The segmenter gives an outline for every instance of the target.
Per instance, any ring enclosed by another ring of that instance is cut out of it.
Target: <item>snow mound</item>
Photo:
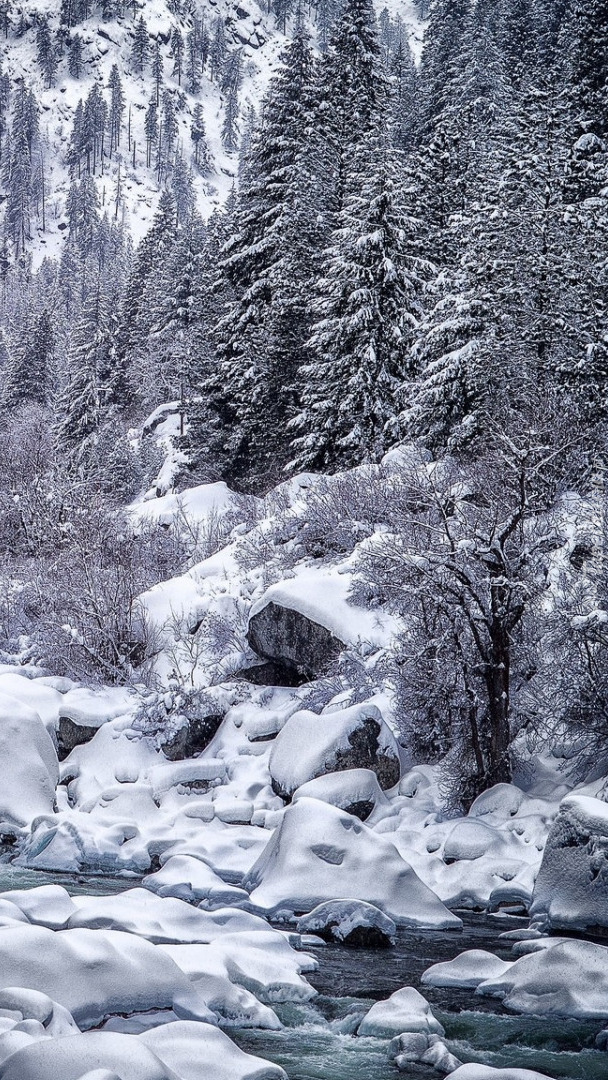
[[[451,1072],[462,1063],[450,1053],[442,1039],[437,1035],[430,1035],[420,1032],[406,1032],[393,1039],[389,1048],[389,1057],[400,1070],[410,1072],[410,1065],[415,1062],[428,1065],[444,1074]]]
[[[34,924],[45,926],[51,929],[64,929],[67,925],[69,919],[77,910],[66,889],[58,885],[45,885],[29,889],[11,891],[0,894],[0,898],[5,902],[9,902],[20,910],[24,919]]]
[[[179,1080],[225,1080],[287,1080],[283,1068],[243,1052],[221,1031],[203,1024],[179,1022],[155,1028],[139,1036],[139,1040],[153,1051],[157,1057],[170,1066]]]
[[[435,964],[424,972],[421,979],[423,985],[438,987],[449,987],[476,988],[479,984],[488,980],[498,979],[510,969],[512,962],[503,961],[491,953],[481,950],[469,950],[461,954],[452,961]]]
[[[268,915],[281,913],[304,914],[322,903],[343,897],[363,900],[379,908],[398,925],[438,928],[461,928],[461,920],[451,914],[401,857],[392,843],[383,836],[373,832],[351,815],[316,800],[303,798],[287,809],[280,824],[242,884],[251,890],[251,904]]]
[[[226,884],[209,865],[196,858],[186,855],[174,855],[167,860],[158,872],[145,878],[142,885],[161,897],[174,897],[191,903],[205,901],[205,907],[220,907],[247,902],[249,898],[245,890]]]
[[[3,778],[0,790],[0,833],[15,836],[19,829],[40,815],[53,813],[55,805],[55,789],[59,779],[57,755],[50,736],[37,712],[17,699],[0,693],[0,757],[3,763]]]
[[[348,770],[373,769],[382,788],[390,788],[398,782],[400,774],[399,753],[395,739],[375,704],[368,702],[338,711],[319,714],[308,711],[300,711],[291,716],[277,736],[270,753],[269,767],[275,791],[285,797],[291,797],[297,789],[309,781],[325,774]]]
[[[504,1006],[516,1012],[534,1015],[551,1015],[584,1019],[606,1019],[608,1015],[608,948],[583,940],[564,940],[559,942],[551,947],[526,955],[515,961],[502,973],[478,984],[476,993],[501,999]]]
[[[62,695],[55,689],[47,685],[40,679],[30,679],[13,672],[0,673],[0,694],[8,696],[17,700],[37,713],[51,736],[53,736],[57,726],[60,706],[62,702]]]
[[[427,1035],[435,1034],[441,1036],[445,1034],[443,1027],[435,1017],[428,1002],[415,988],[407,986],[397,991],[384,1001],[376,1002],[364,1017],[357,1030],[357,1035],[380,1038],[393,1037],[406,1032],[421,1033]]]
[[[191,997],[193,1009],[196,1002],[196,993],[188,980],[170,958],[147,942],[130,935],[113,931],[70,930],[54,932],[38,925],[0,929],[0,985],[2,989],[24,986],[39,991],[61,1005],[71,1013],[79,1027],[93,1027],[111,1013],[132,1013],[157,1008],[170,1008],[177,997]],[[200,1016],[206,1012],[203,1005]]]

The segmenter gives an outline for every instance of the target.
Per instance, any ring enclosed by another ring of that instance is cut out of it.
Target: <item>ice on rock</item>
[[[583,1019],[604,1019],[608,1017],[608,948],[583,940],[563,940],[555,945],[517,959],[501,974],[484,981],[478,985],[476,993],[501,999],[504,1006],[516,1012],[534,1015],[550,1015]]]
[[[534,890],[531,908],[532,917],[540,924],[547,922],[552,927],[581,929],[608,926],[608,803],[585,796],[572,795],[562,800],[558,814],[549,833]]]
[[[438,987],[476,988],[479,984],[489,979],[496,979],[501,977],[512,967],[512,962],[503,961],[491,953],[481,950],[470,950],[462,953],[451,961],[439,963],[431,966],[423,973],[421,981],[423,985]]]
[[[351,815],[313,799],[303,798],[287,809],[280,824],[242,884],[251,891],[251,904],[268,915],[283,912],[302,914],[327,901],[342,898],[361,899],[379,908],[398,925],[438,928],[461,928],[462,922],[447,909],[401,857],[392,843],[384,837],[373,832]]]
[[[59,777],[57,755],[52,740],[37,712],[15,698],[0,693],[0,757],[3,763],[3,775],[0,793],[0,832],[6,835],[12,835],[39,815],[53,813],[55,804],[55,790]]]
[[[343,710],[318,714],[304,710],[293,714],[279,733],[272,747],[269,764],[274,791],[289,799],[298,788],[309,781],[324,774],[362,768],[374,770],[382,789],[392,787],[398,782],[400,774],[399,752],[395,739],[375,704],[367,702]]]
[[[249,901],[248,893],[244,890],[225,883],[207,863],[188,855],[173,855],[165,862],[160,870],[144,879],[143,886],[161,897],[174,897],[189,902],[206,901],[205,906],[218,908],[233,904],[238,905]]]
[[[363,901],[346,899],[330,901],[319,905],[308,914],[300,918],[297,923],[298,932],[305,934],[317,934],[326,939],[335,940],[365,947],[382,947],[394,945],[396,936],[396,925],[392,920],[376,907]]]
[[[300,798],[314,798],[328,803],[355,815],[365,821],[377,807],[389,806],[389,801],[380,786],[375,771],[368,769],[351,769],[337,773],[331,773],[314,778],[297,788],[293,796],[293,802],[297,802]]]
[[[465,1064],[450,1073],[446,1080],[552,1080],[547,1075],[526,1069],[495,1068],[479,1064]]]
[[[171,959],[148,942],[131,935],[112,931],[70,930],[54,932],[44,927],[25,925],[8,929],[0,929],[0,987],[4,989],[24,986],[41,992],[67,1009],[81,1028],[94,1026],[111,1013],[146,1011],[153,1008],[170,1008],[177,996],[192,996],[194,1009],[197,995],[192,985]],[[201,1001],[201,1014],[211,1017]]]
[[[393,993],[387,1000],[376,1002],[364,1017],[357,1030],[357,1035],[381,1038],[394,1037],[406,1032],[443,1036],[445,1033],[443,1027],[435,1017],[428,1002],[415,988],[407,986]]]

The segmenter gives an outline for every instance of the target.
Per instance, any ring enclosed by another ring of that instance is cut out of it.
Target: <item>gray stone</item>
[[[76,746],[90,742],[93,738],[99,729],[99,725],[95,726],[88,726],[77,723],[68,716],[60,716],[58,725],[57,734],[58,757],[60,761],[64,760]]]
[[[344,643],[339,640],[325,627],[313,621],[294,609],[271,602],[250,618],[247,634],[247,639],[251,648],[259,655],[297,673],[302,681],[311,680],[326,673],[344,647]]]
[[[178,761],[193,757],[202,752],[209,744],[222,723],[223,715],[219,714],[211,714],[194,718],[188,718],[177,731],[172,731],[170,735],[162,736],[159,741],[161,749],[165,757],[172,761]]]

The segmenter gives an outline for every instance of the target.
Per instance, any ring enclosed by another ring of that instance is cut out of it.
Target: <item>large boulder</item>
[[[608,928],[608,804],[590,797],[570,795],[562,801],[559,813],[550,830],[533,894],[531,914],[537,924],[558,928],[605,932]]]
[[[218,730],[223,720],[223,715],[212,710],[197,716],[185,716],[181,725],[177,727],[173,727],[167,732],[160,735],[159,744],[164,756],[171,761],[178,761],[193,757],[201,753],[209,744]]]
[[[418,877],[410,865],[402,859],[395,846],[384,836],[374,832],[351,815],[320,801],[303,798],[286,809],[280,824],[243,881],[243,887],[251,890],[250,903],[265,916],[301,915],[328,901],[343,898],[362,900],[377,907],[397,925],[442,929],[460,929],[462,924]]]
[[[121,687],[109,687],[97,688],[77,687],[67,692],[60,702],[57,736],[59,759],[64,760],[75,747],[90,742],[101,726],[118,717],[129,713],[135,707],[136,699],[132,691]]]
[[[344,647],[344,643],[334,636],[326,627],[302,614],[297,610],[271,601],[250,617],[247,634],[248,643],[255,653],[276,664],[274,678],[278,678],[282,669],[286,669],[288,673],[294,672],[299,681],[312,679],[325,673]]]
[[[369,650],[386,647],[398,629],[396,620],[385,612],[361,607],[351,601],[352,568],[344,564],[301,569],[293,576],[270,586],[253,606],[249,616],[248,642],[258,655],[295,670],[301,677],[311,679],[324,674],[345,645],[364,645]]]
[[[354,770],[373,770],[381,788],[385,790],[397,784],[400,778],[400,762],[397,743],[374,703],[367,702],[340,711],[318,714],[303,710],[292,715],[278,735],[270,753],[269,766],[274,792],[288,801],[301,785],[326,774]]]

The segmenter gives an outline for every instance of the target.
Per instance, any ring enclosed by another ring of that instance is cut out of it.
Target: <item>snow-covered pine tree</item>
[[[14,342],[11,347],[0,399],[0,408],[4,413],[12,411],[26,404],[37,403],[44,406],[49,403],[54,376],[56,339],[52,319],[49,311],[45,309],[34,320],[25,339]]]
[[[230,420],[230,430],[224,433],[233,458],[232,475],[260,480],[268,468],[276,469],[288,458],[284,424],[294,400],[294,379],[306,333],[306,298],[320,241],[315,212],[316,182],[309,157],[313,112],[314,62],[306,30],[299,24],[266,97],[258,129],[253,134],[234,217],[233,233],[226,245],[222,274],[237,295],[218,327],[221,361],[206,390],[220,417]]]
[[[312,305],[315,321],[307,347],[309,360],[299,371],[301,408],[290,425],[293,435],[294,469],[326,470],[379,460],[397,438],[398,393],[408,374],[412,332],[418,318],[422,263],[416,252],[416,223],[401,212],[396,197],[397,167],[386,135],[370,133],[362,143],[346,177],[347,194],[325,260],[322,278],[316,283]]]

